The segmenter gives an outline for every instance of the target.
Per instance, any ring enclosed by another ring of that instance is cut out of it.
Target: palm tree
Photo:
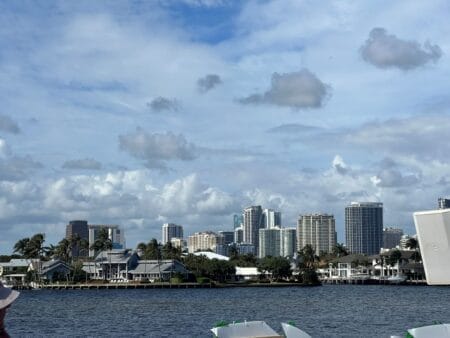
[[[334,255],[339,258],[340,257],[347,256],[349,253],[347,249],[343,244],[339,243],[338,243],[333,247],[332,251],[333,255]]]
[[[414,238],[409,238],[406,243],[406,247],[412,250],[416,250],[419,249],[418,241]]]
[[[28,238],[24,238],[15,243],[14,248],[14,252],[16,252],[23,256],[27,256],[28,255],[28,253],[27,249],[29,246],[30,239]],[[29,257],[25,257],[27,258]]]

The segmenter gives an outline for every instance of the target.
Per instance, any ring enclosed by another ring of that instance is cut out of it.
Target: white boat
[[[414,212],[414,220],[420,249],[427,282],[430,285],[450,285],[450,209],[440,209],[431,211],[419,212]]]
[[[285,335],[280,335],[267,324],[263,321],[246,321],[237,323],[235,322],[229,324],[227,323],[223,323],[211,329],[215,337],[220,338],[285,338],[310,338],[312,337],[291,323],[281,323]]]
[[[436,324],[417,328],[410,329],[406,332],[408,332],[407,337],[416,338],[450,338],[450,324]],[[391,336],[391,338],[397,338],[404,337],[406,336]]]
[[[399,284],[404,283],[407,279],[407,277],[403,275],[395,275],[387,278],[387,281],[392,284]]]

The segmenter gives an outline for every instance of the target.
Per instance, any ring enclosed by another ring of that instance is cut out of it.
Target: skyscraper
[[[183,238],[183,228],[181,225],[177,225],[172,223],[164,223],[162,227],[162,244],[164,245],[169,242],[170,242],[172,238]]]
[[[89,237],[88,222],[84,220],[74,220],[69,222],[66,226],[66,239],[72,240],[78,237],[81,240],[89,241]],[[73,257],[84,256],[88,256],[88,250],[80,250],[79,243],[75,243],[72,248],[71,255]]]
[[[124,231],[120,229],[118,225],[88,225],[89,231],[89,248],[93,245],[98,237],[99,231],[104,228],[107,229],[108,235],[108,239],[111,240],[113,250],[114,249],[125,249],[125,240]],[[92,257],[98,253],[90,249],[89,252],[89,256]]]
[[[275,226],[281,227],[281,212],[278,212],[271,209],[265,209],[263,210],[264,228],[272,228],[277,227]]]
[[[296,228],[281,228],[280,231],[280,255],[284,257],[293,257],[297,249],[296,240]]]
[[[383,240],[382,247],[385,249],[390,249],[394,248],[400,244],[401,237],[403,236],[403,230],[399,228],[395,228],[392,227],[388,228],[384,228],[383,231]]]
[[[375,202],[353,202],[345,208],[345,227],[346,245],[351,253],[358,253],[371,255],[378,254],[382,245],[383,215],[383,204]]]
[[[258,256],[259,258],[263,258],[267,256],[271,256],[276,257],[280,256],[280,228],[276,227],[267,229],[265,228],[259,229],[259,235]]]
[[[243,220],[243,242],[245,243],[254,245],[256,250],[255,254],[259,253],[258,252],[259,238],[259,229],[264,227],[263,224],[263,217],[262,210],[261,206],[251,206],[244,209]]]
[[[233,229],[235,229],[241,227],[243,223],[243,216],[242,214],[238,215],[236,214],[234,215],[233,216]]]
[[[322,252],[331,253],[336,242],[335,219],[333,215],[323,214],[307,214],[305,215],[300,215],[297,224],[297,250],[299,251],[307,245],[311,245],[314,249],[317,255]]]
[[[446,209],[450,208],[450,199],[444,198],[439,198],[438,201],[438,205],[439,209]]]

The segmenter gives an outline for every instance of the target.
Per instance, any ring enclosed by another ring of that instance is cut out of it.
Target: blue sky
[[[449,46],[450,26],[448,22],[449,4],[445,1],[376,2],[346,1],[317,2],[293,0],[279,1],[165,0],[157,1],[2,2],[0,8],[0,253],[9,253],[16,240],[44,231],[50,244],[63,238],[66,224],[73,219],[86,219],[91,223],[118,223],[126,230],[127,246],[134,247],[138,241],[159,238],[162,222],[182,223],[187,235],[196,231],[231,229],[233,214],[254,203],[282,211],[284,226],[294,226],[299,213],[326,212],[336,215],[339,241],[344,241],[343,208],[352,201],[383,201],[385,225],[401,227],[413,234],[412,211],[435,208],[438,196],[449,196],[450,169],[448,136],[450,129]]]

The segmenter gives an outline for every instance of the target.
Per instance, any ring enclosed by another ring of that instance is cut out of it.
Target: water
[[[410,286],[344,285],[329,285],[315,288],[289,287],[285,288],[237,288],[215,289],[161,289],[117,290],[53,290],[25,291],[7,312],[6,325],[11,337],[33,336],[60,337],[67,336],[116,337],[211,337],[209,330],[219,320],[264,320],[278,332],[282,332],[280,322],[291,320],[314,337],[388,337],[392,334],[402,334],[408,328],[431,324],[435,321],[450,322],[450,287]]]

